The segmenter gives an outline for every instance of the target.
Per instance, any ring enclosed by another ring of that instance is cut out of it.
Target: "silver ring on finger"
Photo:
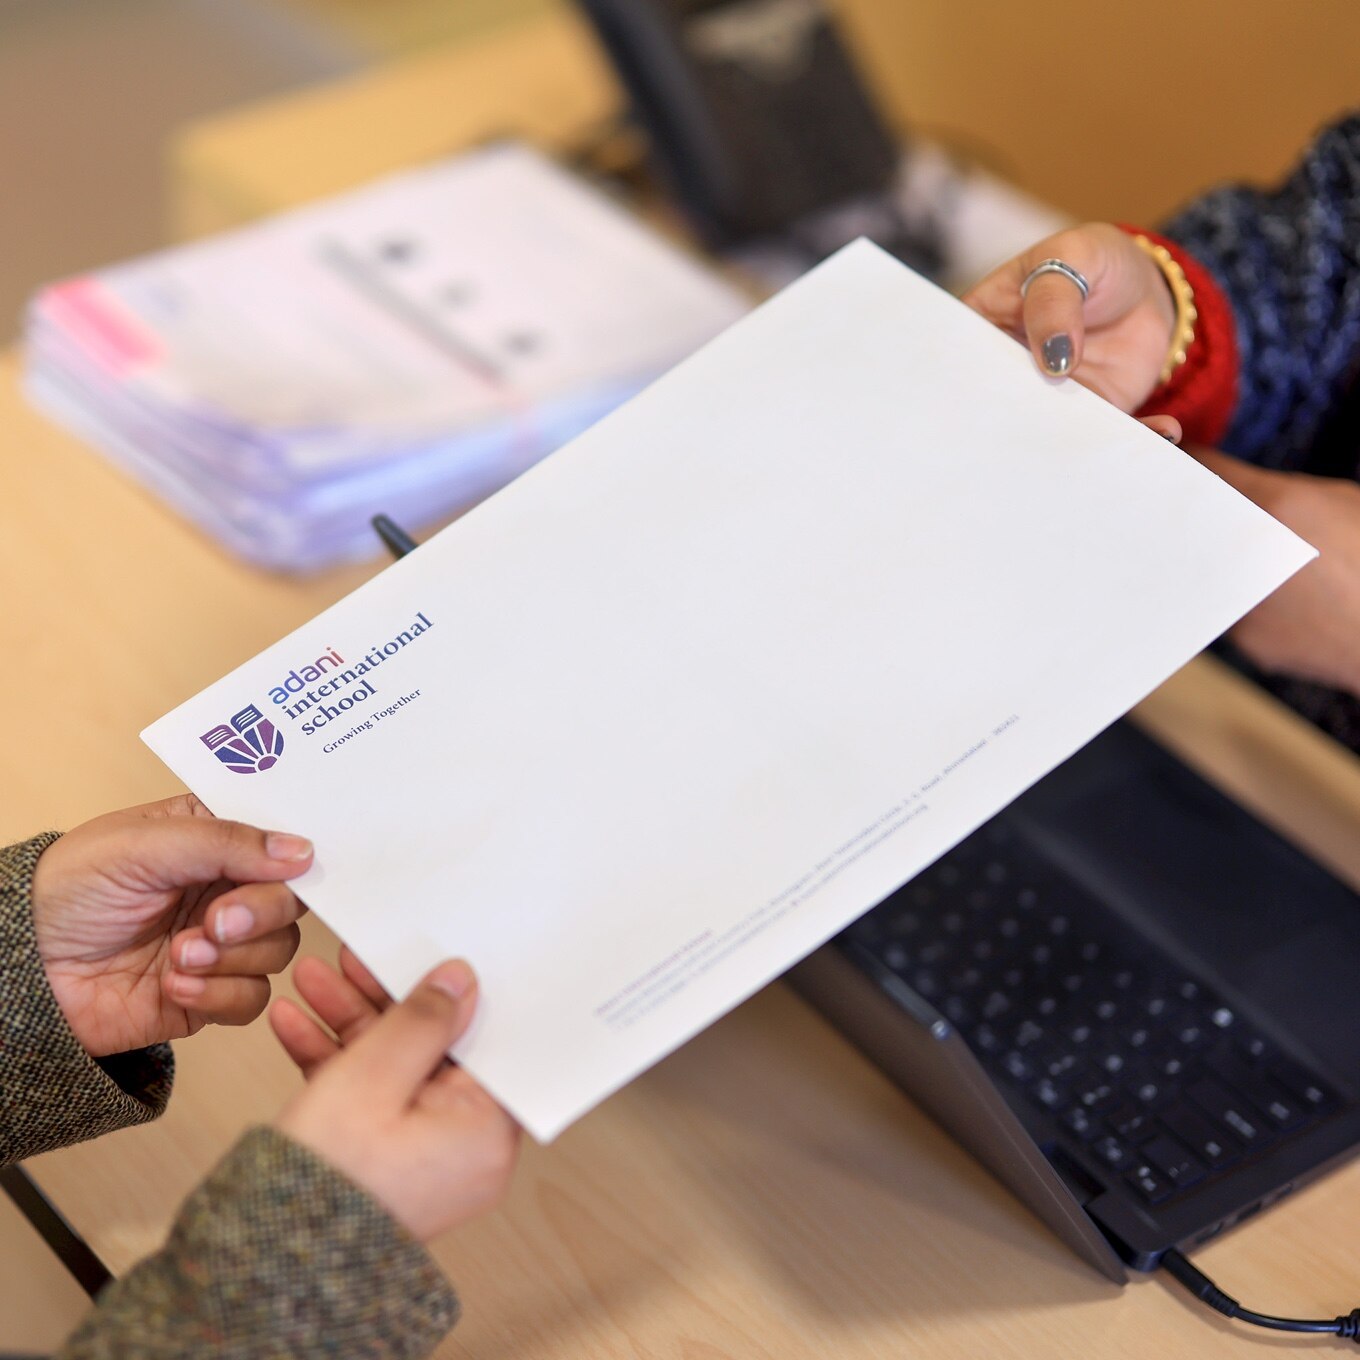
[[[1030,271],[1020,286],[1021,297],[1024,298],[1031,284],[1040,276],[1050,273],[1058,274],[1072,282],[1081,291],[1083,303],[1089,295],[1090,288],[1087,280],[1082,273],[1061,259],[1050,258],[1041,262]]]

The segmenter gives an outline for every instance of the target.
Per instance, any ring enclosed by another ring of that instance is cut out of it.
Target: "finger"
[[[339,963],[342,972],[374,1005],[380,1011],[386,1010],[393,1003],[393,999],[366,967],[347,946],[342,946],[339,955]]]
[[[994,270],[963,295],[962,301],[993,324],[1013,334],[1018,338],[1023,338],[1023,306],[1020,294],[1020,287],[1026,271],[1021,264],[1022,257],[1016,257]]]
[[[207,1022],[226,1025],[244,1025],[250,1023],[264,1011],[270,996],[270,983],[266,977],[206,977],[171,971],[165,975],[163,986],[170,999],[187,1011]]]
[[[330,1065],[323,1079],[350,1082],[366,1101],[407,1105],[447,1056],[447,1051],[465,1031],[476,1007],[477,989],[475,975],[466,963],[458,959],[438,965],[402,1002],[392,1007],[362,1033],[341,1059]]]
[[[1088,324],[1111,323],[1137,302],[1144,279],[1129,263],[1141,254],[1124,233],[1108,224],[1090,223],[1047,237],[988,275],[963,299],[983,315],[1027,343],[1038,366],[1052,377],[1072,375],[1081,362]],[[1089,304],[1074,281],[1057,271],[1038,275],[1025,287],[1034,269],[1050,258],[1061,261],[1084,277],[1090,288]]]
[[[1183,432],[1180,422],[1174,417],[1167,415],[1156,415],[1148,417],[1141,418],[1141,422],[1160,435],[1174,444],[1179,445],[1183,437]]]
[[[250,882],[225,892],[213,901],[204,916],[204,929],[208,937],[220,944],[237,944],[270,934],[297,921],[308,909],[284,882]]]
[[[1026,339],[1028,297],[1041,279],[1064,278],[1060,275],[1041,275],[1026,288],[1025,281],[1036,267],[1047,260],[1059,259],[1082,274],[1093,288],[1103,268],[1105,230],[1102,224],[1088,224],[1061,231],[1043,239],[995,269],[964,294],[963,301],[994,324],[1010,331],[1019,338]],[[1068,286],[1081,301],[1081,290],[1070,280],[1066,280]],[[1042,355],[1036,352],[1035,358],[1042,363]]]
[[[196,816],[164,817],[149,817],[119,831],[124,836],[130,828],[136,837],[117,856],[125,872],[136,873],[142,888],[165,890],[227,878],[238,882],[262,881],[273,882],[296,877],[310,868],[314,849],[306,838],[282,832],[268,832],[240,823]]]
[[[318,959],[305,957],[294,971],[294,982],[300,996],[338,1037],[342,1045],[348,1046],[379,1017],[379,1010],[354,983]]]
[[[287,998],[280,998],[269,1008],[269,1020],[272,1029],[287,1054],[307,1078],[319,1067],[340,1052],[340,1046],[333,1037],[327,1035],[318,1023],[293,1001]]]
[[[300,930],[294,923],[263,937],[238,945],[220,946],[205,936],[202,928],[194,927],[178,933],[171,942],[170,953],[174,966],[184,972],[216,976],[272,974],[282,972],[294,956],[300,942]]]
[[[1086,296],[1075,281],[1056,271],[1033,276],[1023,298],[1023,324],[1027,341],[1036,362],[1050,377],[1065,377],[1078,367],[1081,357],[1085,328],[1083,310]],[[1035,261],[1031,269],[1041,262]]]

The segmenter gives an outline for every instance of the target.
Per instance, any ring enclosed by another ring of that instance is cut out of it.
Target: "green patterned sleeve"
[[[165,1247],[106,1290],[95,1309],[62,1350],[57,1360],[109,1360],[133,1355],[158,1360],[323,1360],[410,1360],[427,1355],[457,1321],[458,1299],[429,1255],[375,1201],[314,1155],[271,1129],[249,1131],[182,1209]]]
[[[0,851],[0,1165],[153,1119],[165,1109],[173,1080],[173,1059],[168,1044],[100,1060],[92,1059],[73,1034],[50,988],[37,950],[30,892],[34,868],[41,853],[59,837],[52,832]]]

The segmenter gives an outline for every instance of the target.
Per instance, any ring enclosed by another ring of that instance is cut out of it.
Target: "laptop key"
[[[1145,1109],[1150,1109],[1164,1103],[1170,1093],[1168,1082],[1159,1075],[1154,1065],[1148,1060],[1139,1060],[1128,1065],[1122,1075],[1126,1096],[1131,1103]]]
[[[1165,1088],[1155,1080],[1146,1080],[1126,1088],[1135,1100],[1150,1108],[1154,1107],[1163,1101],[1166,1096]]]
[[[1131,1143],[1137,1143],[1152,1132],[1156,1127],[1154,1114],[1143,1108],[1126,1104],[1106,1116],[1106,1124],[1120,1137]]]
[[[1126,1175],[1125,1180],[1147,1200],[1154,1204],[1160,1203],[1172,1193],[1173,1187],[1161,1172],[1146,1162],[1142,1162]]]
[[[1063,1125],[1084,1141],[1088,1141],[1098,1133],[1101,1127],[1099,1119],[1083,1106],[1077,1105],[1066,1113],[1062,1118]]]
[[[1288,1131],[1298,1127],[1309,1120],[1313,1114],[1312,1110],[1258,1073],[1250,1069],[1233,1066],[1219,1070],[1236,1090],[1240,1091],[1255,1108],[1265,1115],[1270,1124],[1280,1131]]]
[[[1011,1009],[1010,998],[1000,991],[992,991],[982,1004],[982,1014],[988,1020],[994,1020],[998,1019]]]
[[[1107,1135],[1092,1145],[1092,1153],[1102,1164],[1116,1171],[1123,1170],[1133,1164],[1134,1156],[1132,1148],[1117,1137]]]
[[[1164,1020],[1170,1016],[1176,1008],[1176,1003],[1166,995],[1158,994],[1147,999],[1142,1008],[1145,1016],[1151,1020]]]
[[[1115,1088],[1108,1083],[1100,1082],[1086,1087],[1077,1094],[1077,1103],[1090,1112],[1094,1113],[1108,1108],[1116,1098]]]
[[[1070,1104],[1070,1097],[1065,1089],[1048,1077],[1042,1077],[1030,1087],[1030,1093],[1039,1104],[1053,1113],[1059,1113]]]
[[[1178,1190],[1204,1179],[1207,1169],[1178,1141],[1166,1135],[1159,1135],[1140,1149],[1140,1155],[1166,1178]]]
[[[1218,1171],[1238,1160],[1241,1154],[1239,1146],[1218,1130],[1199,1112],[1187,1104],[1179,1104],[1159,1112],[1159,1121],[1213,1171]]]
[[[1074,1080],[1083,1066],[1083,1061],[1076,1054],[1069,1051],[1059,1051],[1054,1054],[1045,1065],[1046,1075],[1055,1080]]]
[[[1261,1118],[1246,1100],[1213,1078],[1205,1078],[1189,1088],[1187,1093],[1192,1101],[1199,1106],[1216,1121],[1230,1131],[1249,1151],[1256,1151],[1274,1139]]]
[[[1320,1112],[1332,1105],[1332,1099],[1326,1090],[1300,1065],[1286,1058],[1279,1058],[1267,1065],[1266,1071],[1271,1078],[1288,1092],[1292,1094],[1314,1113]]]
[[[1177,1081],[1183,1079],[1186,1074],[1187,1069],[1185,1060],[1179,1056],[1173,1055],[1156,1059],[1152,1064],[1152,1068],[1158,1076],[1167,1081]]]
[[[1309,1117],[1309,1113],[1290,1099],[1278,1097],[1267,1089],[1263,1089],[1257,1102],[1262,1110],[1280,1131],[1290,1131],[1305,1123]]]

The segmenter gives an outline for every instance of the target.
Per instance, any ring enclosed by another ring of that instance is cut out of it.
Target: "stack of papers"
[[[27,330],[27,382],[36,402],[118,462],[209,534],[248,560],[274,568],[307,569],[374,550],[369,517],[383,510],[413,529],[466,507],[497,489],[737,318],[748,306],[736,290],[641,226],[614,204],[526,148],[506,144],[386,181],[319,206],[50,287],[32,303]]]
[[[311,836],[317,861],[296,889],[398,996],[443,957],[466,956],[483,982],[478,1021],[457,1056],[533,1134],[544,1140],[864,913],[1091,739],[1315,555],[1306,544],[1166,441],[1076,384],[1046,383],[1024,348],[866,242],[834,256],[560,452],[315,619],[148,728],[144,739],[217,814]]]

